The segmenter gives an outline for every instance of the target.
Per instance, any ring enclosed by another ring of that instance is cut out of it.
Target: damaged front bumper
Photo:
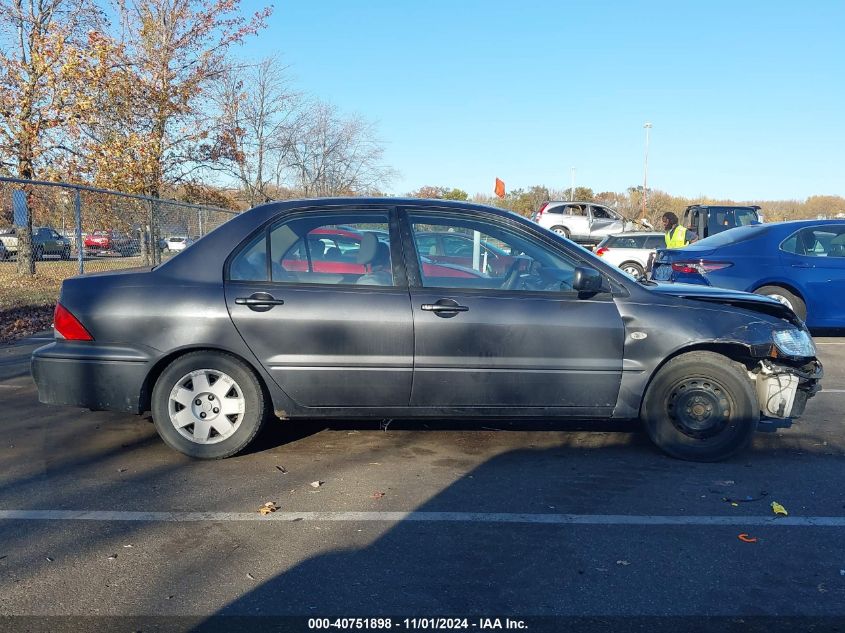
[[[778,428],[788,427],[791,420],[801,416],[805,409],[807,400],[821,389],[820,381],[823,376],[823,368],[820,362],[815,359],[803,365],[794,366],[767,360],[760,361],[759,365],[750,375],[756,387],[762,422],[782,421],[787,423],[774,424]]]

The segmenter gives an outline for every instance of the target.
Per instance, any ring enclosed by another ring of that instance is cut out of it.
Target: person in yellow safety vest
[[[699,239],[696,233],[679,225],[678,216],[672,212],[663,213],[662,222],[665,233],[665,239],[666,247],[672,249],[677,248],[681,248]]]

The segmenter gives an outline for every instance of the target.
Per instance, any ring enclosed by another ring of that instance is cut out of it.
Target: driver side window
[[[573,275],[576,263],[530,235],[496,222],[476,219],[444,212],[440,213],[410,213],[409,217],[423,288],[486,289],[516,291],[571,292]],[[435,251],[425,246],[435,237],[445,245],[443,251]]]

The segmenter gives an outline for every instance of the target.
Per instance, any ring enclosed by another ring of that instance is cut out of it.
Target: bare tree
[[[278,189],[277,177],[284,150],[284,141],[289,135],[289,129],[298,115],[299,94],[292,90],[286,71],[277,58],[270,57],[253,66],[233,66],[227,69],[213,94],[220,117],[219,133],[215,141],[218,145],[231,144],[232,151],[219,151],[220,160],[212,168],[229,174],[237,179],[250,206],[272,200],[274,191]]]
[[[392,169],[382,164],[384,149],[376,137],[374,125],[360,117],[342,118],[334,105],[316,101],[303,109],[289,128],[285,137],[280,141],[284,159],[280,164],[280,175],[287,174],[293,185],[307,196],[361,195],[379,190],[389,183],[395,174]]]

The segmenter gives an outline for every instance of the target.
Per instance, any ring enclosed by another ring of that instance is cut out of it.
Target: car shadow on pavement
[[[282,630],[308,630],[306,618],[368,618],[469,618],[470,624],[483,618],[534,617],[529,630],[642,631],[716,630],[791,631],[815,618],[845,615],[845,592],[839,589],[819,591],[816,583],[799,580],[827,570],[829,550],[795,532],[756,528],[766,551],[738,542],[736,526],[663,526],[619,524],[580,525],[554,518],[572,515],[723,515],[764,513],[766,504],[735,511],[714,488],[714,480],[730,476],[739,480],[749,461],[764,456],[751,455],[720,464],[692,464],[649,453],[623,442],[594,451],[567,445],[532,450],[516,449],[488,459],[416,508],[388,496],[373,501],[362,494],[359,512],[408,511],[404,519],[267,521],[263,527],[287,545],[265,552],[266,567],[287,567],[286,571],[268,577],[255,572],[256,587],[225,606],[194,630],[241,630],[274,624]],[[845,533],[825,533],[833,548],[845,547]],[[778,491],[774,470],[755,484]],[[324,553],[309,556],[296,550],[301,545]],[[209,562],[208,573],[228,565]],[[432,513],[461,514],[436,517]]]

